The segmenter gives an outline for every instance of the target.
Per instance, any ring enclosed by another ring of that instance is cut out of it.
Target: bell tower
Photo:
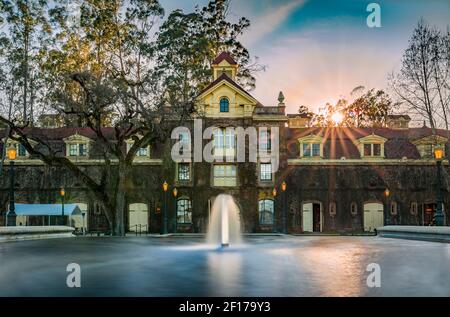
[[[238,68],[238,65],[236,61],[232,58],[230,54],[226,52],[222,52],[212,63],[212,66],[214,74],[214,80],[215,80],[224,74],[234,81],[235,81],[236,76]]]

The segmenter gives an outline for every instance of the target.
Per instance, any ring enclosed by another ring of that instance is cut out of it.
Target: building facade
[[[186,123],[186,132],[181,132],[176,140],[140,149],[134,161],[133,178],[128,197],[129,211],[126,218],[127,226],[130,231],[142,230],[157,233],[161,232],[164,211],[167,215],[169,232],[206,232],[214,199],[221,193],[232,195],[239,208],[242,230],[246,232],[285,232],[292,233],[315,232],[369,232],[384,224],[431,225],[436,210],[437,184],[437,167],[433,152],[436,147],[447,149],[449,131],[426,128],[409,128],[409,116],[389,116],[386,127],[370,128],[309,128],[309,119],[303,115],[285,115],[284,97],[281,92],[276,106],[264,106],[236,83],[237,64],[228,54],[222,53],[213,63],[214,81],[199,94],[197,105],[198,118]],[[21,145],[10,141],[1,148],[15,146],[19,157],[15,162],[15,201],[21,203],[60,203],[59,188],[65,187],[65,202],[78,204],[87,215],[84,225],[89,232],[109,232],[108,224],[101,210],[86,188],[66,170],[45,165],[41,160],[29,156]],[[101,176],[99,167],[102,163],[94,133],[87,127],[49,127],[29,130],[30,137],[45,136],[51,145],[93,175]],[[206,149],[210,143],[213,162],[185,158],[175,161],[166,153],[178,142]],[[9,202],[9,179],[6,159],[0,179],[0,207],[4,217]],[[440,182],[444,200],[445,221],[448,225],[449,184],[447,155],[445,150]],[[238,160],[241,142],[238,128],[244,131],[244,161]],[[40,225],[39,219],[26,219],[28,225]],[[105,134],[114,139],[114,129],[105,128]],[[206,138],[193,138],[197,127]],[[165,180],[170,188],[165,194],[161,186]],[[79,219],[74,219],[74,226],[83,226]],[[256,148],[250,145],[251,136],[256,140]],[[263,156],[276,157],[276,162]]]

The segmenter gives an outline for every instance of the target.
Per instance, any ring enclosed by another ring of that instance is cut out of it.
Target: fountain
[[[207,234],[207,240],[208,244],[221,245],[222,247],[226,247],[230,245],[230,243],[235,244],[241,243],[241,233],[240,224],[239,209],[232,196],[225,194],[220,194],[216,198],[212,207],[210,222]]]

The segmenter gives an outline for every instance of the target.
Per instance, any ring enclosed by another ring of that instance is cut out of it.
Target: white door
[[[129,230],[134,232],[135,231],[140,229],[144,231],[148,229],[148,209],[146,204],[138,203],[136,204],[130,204],[129,209]]]
[[[381,227],[384,225],[383,205],[379,203],[369,203],[364,205],[364,231],[369,232],[373,232],[376,228]]]
[[[312,203],[308,203],[303,205],[302,222],[303,231],[308,232],[313,232],[313,205]]]

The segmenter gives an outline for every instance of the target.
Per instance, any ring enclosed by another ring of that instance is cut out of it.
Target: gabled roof
[[[224,60],[225,60],[231,65],[237,65],[237,63],[231,56],[228,52],[223,52],[219,54],[220,55],[216,57],[212,63],[213,65],[217,65],[219,64]]]
[[[227,82],[237,89],[245,95],[257,101],[257,105],[255,106],[262,106],[262,104],[238,84],[234,81],[228,76],[224,73],[215,80],[208,85],[199,93],[198,97],[202,95],[206,92],[220,83],[220,82],[225,81]]]

